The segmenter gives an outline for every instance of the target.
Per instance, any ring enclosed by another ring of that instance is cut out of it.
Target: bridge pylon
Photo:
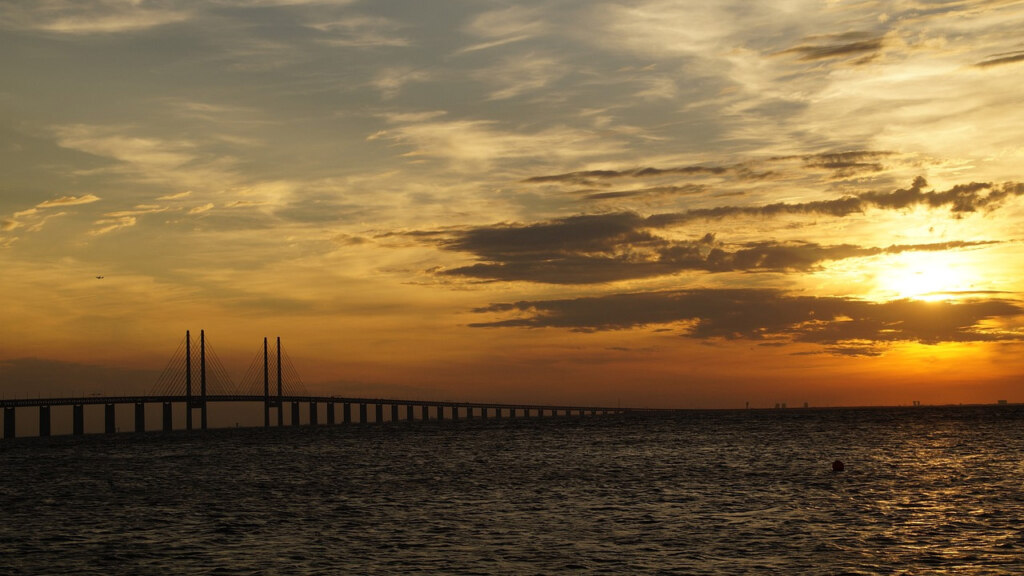
[[[199,410],[199,427],[204,430],[208,428],[208,396],[212,394],[233,394],[235,388],[225,370],[205,337],[205,330],[201,330],[197,351],[190,330],[186,330],[185,337],[150,393],[155,396],[184,396],[185,404],[185,429],[191,431],[195,427],[193,410]],[[171,418],[168,405],[164,410],[165,428],[169,426]]]
[[[264,427],[270,427],[272,420],[271,411],[276,410],[276,426],[284,426],[284,398],[290,396],[307,396],[308,394],[288,356],[283,349],[280,337],[276,337],[275,350],[271,351],[269,339],[264,336],[262,349],[253,360],[242,379],[239,389],[241,393],[262,397],[264,406]],[[260,378],[259,369],[260,360],[262,360],[262,378]]]

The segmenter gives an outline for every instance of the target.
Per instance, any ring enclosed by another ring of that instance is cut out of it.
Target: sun
[[[977,275],[971,262],[964,258],[962,254],[938,253],[915,253],[895,256],[887,261],[878,274],[878,289],[885,297],[893,299],[909,299],[927,301],[936,301],[957,299],[960,295],[975,290]]]

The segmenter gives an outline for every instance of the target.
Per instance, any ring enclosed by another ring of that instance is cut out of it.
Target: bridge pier
[[[391,422],[396,424],[399,420],[399,408],[398,404],[391,404]]]
[[[429,407],[426,405],[422,405],[421,408],[421,420],[424,421],[429,421]]]
[[[105,434],[113,434],[117,431],[116,427],[115,412],[115,404],[104,404],[105,420]]]
[[[488,408],[486,407],[481,407],[481,419],[483,420],[487,420],[488,418]]]
[[[4,439],[14,439],[16,436],[16,432],[15,407],[4,407]]]
[[[359,403],[359,424],[367,424],[367,403]]]
[[[317,404],[314,400],[309,403],[309,424],[312,426],[318,426],[318,415]]]
[[[345,402],[343,405],[343,424],[351,424],[352,422],[351,403]]]
[[[454,421],[458,421],[459,419],[459,406],[455,405],[451,405],[451,412],[452,420]]]
[[[50,406],[39,406],[39,437],[46,437],[50,436],[51,432]]]
[[[442,405],[437,405],[436,408],[436,418],[439,422],[440,421],[444,420],[444,409]]]
[[[84,406],[80,404],[76,404],[72,406],[73,414],[73,422],[72,433],[76,436],[80,436],[84,434]]]
[[[298,426],[300,422],[300,407],[299,402],[291,402],[291,426]]]
[[[145,432],[145,405],[142,401],[135,403],[135,433],[141,433]]]
[[[375,424],[383,424],[383,405],[378,402],[375,406]]]
[[[326,402],[327,421],[327,425],[331,426],[335,425],[335,411],[333,402]]]
[[[162,430],[166,432],[170,432],[173,430],[172,409],[172,402],[162,402]]]
[[[406,407],[406,420],[410,422],[414,420],[414,408],[412,404],[407,404]]]

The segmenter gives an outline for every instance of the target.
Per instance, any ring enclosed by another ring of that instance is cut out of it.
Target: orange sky
[[[65,394],[82,387],[148,391],[187,331],[204,329],[231,376],[239,379],[265,337],[280,336],[308,388],[321,393],[434,399],[685,407],[797,406],[1024,401],[1021,393],[1024,268],[1019,224],[1024,218],[1020,29],[1024,11],[1017,3],[797,2],[731,6],[704,2],[441,2],[222,2],[215,8],[174,1],[152,3],[46,0],[0,6],[0,62],[7,78],[0,90],[0,326],[0,395]]]

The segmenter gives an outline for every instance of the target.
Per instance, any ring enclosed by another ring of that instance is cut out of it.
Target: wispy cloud
[[[427,71],[415,69],[411,67],[404,66],[400,67],[390,67],[382,69],[376,73],[371,83],[373,87],[379,91],[384,99],[391,99],[398,95],[401,90],[408,84],[424,82],[429,80],[432,76]]]
[[[354,15],[339,19],[325,22],[309,23],[308,27],[319,31],[323,34],[318,41],[332,46],[356,48],[392,47],[405,47],[411,45],[410,39],[401,34],[405,27],[402,23],[387,17],[363,15]]]
[[[474,52],[498,47],[513,43],[519,42],[547,33],[549,26],[542,13],[536,9],[522,6],[514,6],[507,8],[485,12],[472,17],[463,27],[463,31],[468,34],[486,40],[461,48],[458,53]]]
[[[194,11],[171,1],[129,2],[118,0],[81,1],[67,0],[38,0],[33,2],[19,3],[9,3],[0,8],[0,25],[11,24],[47,32],[72,35],[112,34],[138,32],[161,26],[185,21],[193,17]]]
[[[16,212],[11,217],[0,220],[0,231],[7,232],[12,232],[19,229],[23,229],[28,232],[37,232],[44,226],[49,219],[65,214],[65,212],[54,213],[49,209],[56,208],[63,208],[99,202],[101,197],[88,193],[77,196],[65,196],[43,201],[30,208]],[[5,240],[0,239],[6,246],[14,241],[9,238]]]
[[[496,161],[522,159],[577,159],[620,152],[625,149],[625,143],[607,138],[603,135],[566,126],[556,126],[530,132],[519,132],[502,129],[498,123],[493,121],[454,120],[446,122],[432,121],[402,124],[388,130],[386,136],[396,142],[413,148],[405,155],[409,157],[432,157],[447,161],[455,168],[477,171],[486,170]]]
[[[56,199],[44,201],[36,205],[37,208],[45,208],[71,206],[95,202],[101,199],[93,194],[84,194],[80,196],[64,196]]]

